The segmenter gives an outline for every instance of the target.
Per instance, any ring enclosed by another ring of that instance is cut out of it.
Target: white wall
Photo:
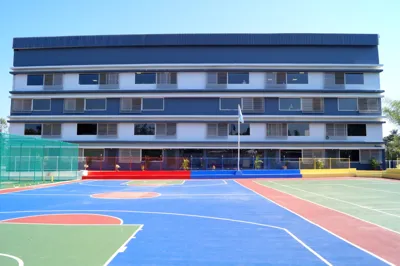
[[[18,135],[24,135],[25,124],[23,123],[10,123],[9,126],[9,134]]]
[[[177,74],[178,88],[181,89],[205,89],[206,87],[207,80],[207,76],[205,72],[181,72]]]
[[[177,126],[177,140],[186,141],[196,140],[200,141],[205,139],[206,137],[207,127],[205,123],[178,123]]]
[[[379,73],[364,73],[364,84],[346,84],[346,89],[351,89],[358,90],[356,89],[371,90],[379,90],[380,88],[380,78]]]
[[[367,132],[367,136],[357,136],[347,137],[347,141],[362,141],[377,142],[382,141],[383,136],[382,129],[382,125],[380,124],[367,124],[367,128],[366,126]]]
[[[27,75],[25,74],[17,74],[19,75],[14,75],[14,80],[13,78],[14,83],[13,85],[13,89],[18,91],[19,90],[30,91],[30,90],[34,91],[39,90],[43,90],[43,86],[27,86]]]
[[[119,76],[119,88],[123,90],[130,90],[135,89],[135,74],[133,73],[120,73]]]

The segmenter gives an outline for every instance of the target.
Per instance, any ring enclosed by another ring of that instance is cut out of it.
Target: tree
[[[400,127],[400,100],[393,100],[387,99],[386,101],[386,105],[383,109],[384,114],[386,115],[391,122],[399,127]]]
[[[0,118],[0,133],[7,133],[8,131],[8,125],[6,119],[2,118]]]
[[[398,130],[392,130],[389,135],[384,138],[384,140],[386,148],[386,159],[389,160],[395,160],[398,158],[400,158],[400,135],[398,134]]]

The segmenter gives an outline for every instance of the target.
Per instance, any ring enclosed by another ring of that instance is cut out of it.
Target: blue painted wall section
[[[300,170],[292,169],[287,169],[285,170],[243,170],[239,172],[235,170],[192,170],[190,178],[193,179],[218,179],[241,178],[301,178],[302,176]]]

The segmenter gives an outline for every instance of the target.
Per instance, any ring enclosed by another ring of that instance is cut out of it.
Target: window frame
[[[84,101],[84,111],[106,111],[107,109],[107,98],[85,98]],[[87,109],[87,100],[102,100],[100,99],[104,99],[105,103],[105,105],[104,109]]]
[[[97,131],[96,136],[101,137],[118,137],[118,123],[114,122],[116,123],[103,123],[99,122],[101,123],[97,123]],[[104,135],[99,134],[99,126],[101,125],[106,125],[106,134]],[[116,130],[115,134],[111,134],[109,133],[110,129],[109,130],[110,125],[114,125],[116,126]]]
[[[42,123],[42,136],[49,137],[61,137],[62,135],[62,123]],[[49,135],[44,135],[43,133],[45,124],[46,125],[51,125],[51,134]],[[55,125],[60,125],[60,134],[58,135],[53,134],[53,126]]]
[[[347,135],[345,136],[350,137],[367,137],[367,125],[366,123],[354,124],[346,123],[346,133]],[[365,135],[349,135],[349,125],[353,125],[352,126],[356,125],[361,126],[359,125],[364,125],[365,127]]]
[[[148,85],[157,84],[157,72],[135,72],[135,80],[135,85]],[[154,83],[137,83],[136,80],[137,81],[136,77],[138,76],[136,75],[141,75],[143,74],[154,74]]]
[[[358,151],[359,155],[359,157],[358,155],[359,159],[358,161],[354,161],[350,160],[350,163],[360,163],[361,161],[361,150],[359,149],[339,149],[339,159],[345,158],[348,159],[345,157],[341,157],[341,152],[344,151]]]
[[[24,123],[24,136],[42,136],[43,132],[43,124],[41,123]],[[40,125],[40,134],[26,134],[26,125]]]
[[[303,123],[289,122],[291,123],[287,123],[287,137],[309,137],[311,135],[310,132],[311,134],[310,129],[310,123]],[[290,128],[289,130],[290,125],[298,125],[296,124],[301,124],[308,125],[308,136],[307,134],[303,135],[295,136],[297,135],[290,135],[289,132]]]
[[[87,158],[88,156],[85,156],[85,150],[103,150],[103,156],[96,157],[92,156],[89,156],[90,159],[91,157],[92,159],[92,161],[97,162],[103,162],[105,159],[105,149],[103,148],[82,148],[83,152],[82,151],[83,158]],[[99,158],[97,159],[93,159],[94,158]],[[85,161],[84,159],[85,163],[86,163],[86,160]],[[89,166],[90,168],[90,165]]]
[[[247,136],[251,136],[251,123],[242,123],[248,125],[249,130],[249,134],[248,135],[238,134],[234,135],[236,134],[231,134],[231,127],[234,126],[238,126],[238,124],[236,123],[229,123],[228,132],[228,136],[238,136],[238,135],[246,137]],[[242,125],[243,124],[239,125],[242,126]]]
[[[152,98],[154,97],[148,98],[142,97],[141,100],[141,111],[164,111],[165,107],[165,98],[163,97],[156,97]],[[162,109],[144,109],[144,99],[162,99]]]
[[[98,130],[98,123],[77,123],[76,135],[79,136],[97,136]],[[78,133],[79,127],[79,125],[84,125],[82,124],[87,125],[96,125],[96,129],[94,134],[80,134]]]
[[[11,112],[14,113],[31,113],[33,110],[33,99],[12,99],[11,104]],[[15,106],[14,101],[22,101],[22,108],[24,106],[24,102],[23,101],[29,101],[31,102],[30,106],[30,110],[25,110],[17,111],[19,110],[14,110],[13,108],[14,104]]]
[[[242,100],[243,102],[242,98],[232,97],[220,97],[219,100],[219,110],[222,111],[238,111],[238,108],[234,109],[222,109],[222,100],[225,99],[239,99],[240,103],[240,106],[242,106]]]
[[[31,107],[32,111],[51,111],[52,103],[52,99],[32,99]],[[37,100],[49,100],[49,109],[34,109],[34,101]]]
[[[309,77],[308,72],[304,71],[289,71],[287,72],[286,73],[286,84],[290,84],[299,85],[309,84]],[[290,73],[292,75],[296,74],[299,75],[306,75],[307,79],[306,77],[306,83],[292,83],[290,79],[289,78]]]
[[[345,85],[363,85],[365,84],[365,80],[364,73],[362,72],[344,72],[344,75]],[[361,74],[362,76],[362,83],[348,83],[347,80],[347,75],[350,74]]]
[[[157,123],[134,123],[134,132],[133,132],[134,134],[132,135],[137,136],[156,136],[156,129]],[[141,125],[142,124],[146,124],[146,125],[150,124],[154,125],[154,134],[144,134],[146,135],[140,134],[136,134],[136,127],[137,125]]]
[[[44,86],[44,74],[27,74],[27,84],[25,85],[30,86]],[[29,76],[42,76],[42,83],[40,84],[29,84]]]
[[[230,73],[228,70],[227,75],[227,84],[245,85],[249,85],[250,83],[250,72],[235,72],[231,71]],[[232,74],[247,74],[248,78],[248,82],[246,83],[231,83],[230,80],[230,75]]]
[[[143,150],[161,150],[161,153],[160,160],[149,160],[149,162],[163,162],[164,160],[164,150],[162,149],[140,149],[140,156],[141,162],[146,161],[144,160],[145,156],[143,156]],[[149,157],[152,158],[157,158],[155,157]]]
[[[337,98],[338,111],[357,111],[355,112],[359,111],[359,105],[358,101],[359,102],[358,98]],[[356,110],[340,109],[340,100],[342,99],[355,99],[356,101]]]
[[[287,97],[289,98],[284,97],[280,97],[278,101],[279,101],[278,105],[279,105],[278,107],[279,111],[302,111],[302,98],[295,98],[289,97],[291,98]],[[281,99],[298,99],[300,103],[300,109],[281,109]]]

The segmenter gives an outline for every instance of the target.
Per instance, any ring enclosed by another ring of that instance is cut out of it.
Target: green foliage
[[[370,161],[371,166],[372,170],[376,170],[379,169],[380,164],[378,162],[375,158],[372,158]]]
[[[260,155],[256,155],[255,162],[254,162],[256,170],[257,169],[261,169],[263,162],[260,158]]]
[[[188,158],[184,158],[182,162],[181,167],[183,170],[189,170],[190,168],[190,162]]]
[[[0,133],[7,133],[8,131],[8,125],[6,119],[2,118],[0,118]]]
[[[316,164],[316,169],[324,169],[324,164],[323,160],[319,159],[317,159]]]
[[[389,160],[395,160],[398,158],[400,158],[400,135],[398,134],[398,130],[392,130],[389,135],[384,138],[384,140],[386,148],[386,159]]]
[[[386,105],[383,109],[383,113],[385,114],[390,121],[400,127],[400,100],[393,100],[387,99],[386,101]]]

